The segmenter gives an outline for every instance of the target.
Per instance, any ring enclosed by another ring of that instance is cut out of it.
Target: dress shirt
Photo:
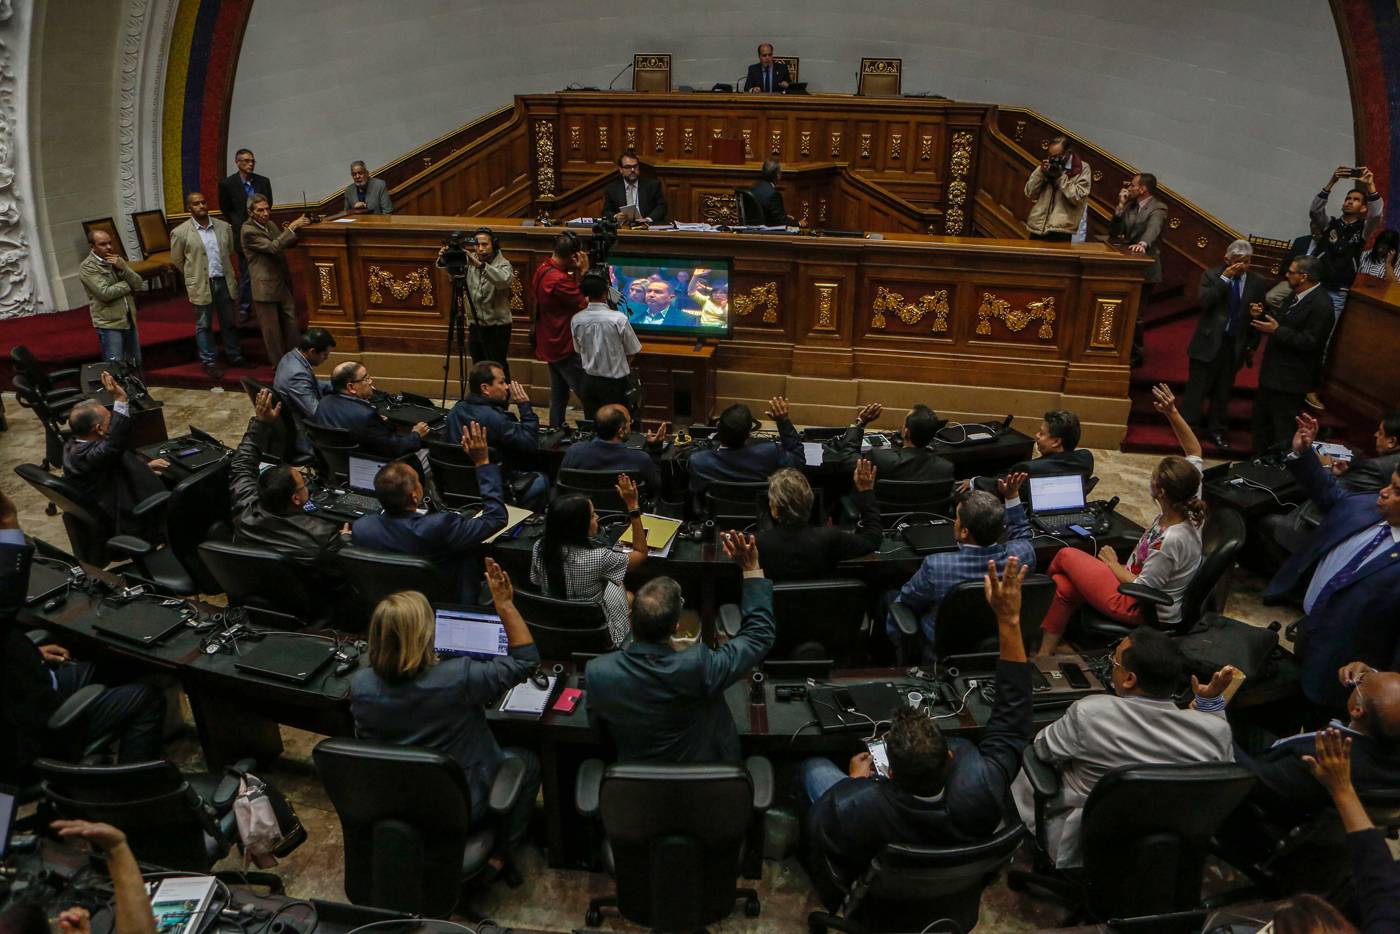
[[[245,190],[246,194],[250,197],[256,193],[253,181],[250,176],[245,178],[240,172],[239,178]]]
[[[624,313],[612,309],[602,302],[592,302],[571,319],[571,331],[575,349],[579,354],[584,372],[589,376],[614,379],[626,377],[631,373],[627,358],[640,352],[641,346]]]
[[[1366,527],[1340,543],[1320,561],[1305,594],[1304,607],[1305,613],[1311,613],[1314,603],[1326,584],[1370,542],[1375,538],[1382,522]],[[1390,526],[1391,537],[1388,541],[1383,539],[1373,548],[1362,564],[1372,560],[1384,551],[1400,543],[1400,527]]]
[[[208,275],[210,279],[225,277],[217,241],[217,236],[212,220],[205,226],[201,226],[196,220],[195,227],[204,245],[208,261]]]

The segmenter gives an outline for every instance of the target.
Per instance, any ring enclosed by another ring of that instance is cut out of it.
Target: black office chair
[[[133,851],[141,854],[142,860],[173,870],[206,873],[215,862],[227,855],[238,834],[231,806],[240,786],[236,776],[225,774],[182,774],[174,764],[164,761],[104,766],[78,765],[41,758],[34,765],[42,780],[42,791],[62,818],[108,823],[124,831]],[[250,758],[237,765],[246,771],[256,764]]]
[[[714,521],[717,529],[748,529],[765,526],[771,519],[767,510],[767,481],[747,483],[735,483],[713,480],[706,488],[702,507],[698,511]]]
[[[476,473],[476,466],[460,445],[429,439],[426,443],[430,468],[439,494],[447,506],[454,508],[481,504],[481,496]],[[504,500],[509,504],[514,502],[512,485],[507,483],[504,487]],[[499,457],[493,457],[492,462],[500,464]]]
[[[61,387],[56,384],[72,380],[76,384],[80,380],[81,367],[66,368],[45,372],[39,363],[26,346],[18,345],[12,348],[10,355],[16,374],[23,377],[51,409],[65,417],[68,410],[84,398],[84,392],[80,385]]]
[[[1158,624],[1158,607],[1169,606],[1174,600],[1160,590],[1135,582],[1119,584],[1118,592],[1137,599],[1145,623],[1178,634],[1187,634],[1202,618],[1206,604],[1225,575],[1233,568],[1246,540],[1246,525],[1239,511],[1225,508],[1212,513],[1202,527],[1202,560],[1182,597],[1182,610],[1180,622],[1170,627]],[[1086,605],[1080,615],[1080,629],[1089,634],[1116,642],[1131,631],[1131,627],[1104,617]]]
[[[383,552],[361,547],[347,545],[340,549],[334,559],[347,583],[353,607],[350,613],[357,625],[336,628],[363,629],[378,604],[387,596],[402,591],[420,591],[433,603],[459,603],[459,582],[447,578],[431,560],[420,556]]]
[[[882,522],[887,528],[907,516],[926,517],[930,515],[947,515],[953,506],[955,480],[919,481],[888,480],[876,478],[873,491]],[[850,496],[841,498],[842,512],[848,522],[853,523],[861,517]]]
[[[739,225],[744,226],[761,225],[765,223],[763,210],[754,196],[748,188],[735,188],[734,192],[739,210]]]
[[[1088,916],[1100,920],[1135,917],[1194,909],[1200,903],[1204,864],[1212,837],[1254,786],[1256,778],[1246,767],[1232,763],[1124,766],[1113,769],[1097,782],[1084,804],[1081,829],[1083,872],[1073,879],[1056,871],[1047,858],[1046,805],[1059,789],[1059,777],[1053,767],[1039,759],[1032,744],[1023,753],[1023,771],[1034,790],[1039,850],[1035,872],[1011,871],[1006,882],[1014,892],[1034,886],[1072,909],[1065,927]]]
[[[221,592],[227,594],[229,606],[250,606],[290,615],[306,623],[323,622],[333,611],[327,601],[312,594],[316,580],[307,568],[276,552],[254,545],[213,540],[200,543],[197,547],[201,559],[218,583]]]
[[[322,425],[312,419],[304,418],[303,423],[309,441],[319,460],[319,464],[326,471],[326,482],[332,485],[343,482],[348,478],[348,457],[359,453],[360,449],[357,441],[348,430]]]
[[[514,809],[523,787],[524,765],[519,759],[506,758],[494,778],[489,799],[490,819],[477,827],[471,820],[472,801],[469,787],[458,761],[432,749],[330,737],[320,742],[312,752],[316,769],[340,819],[344,840],[344,888],[351,902],[431,917],[447,917],[457,904],[460,885],[488,870],[491,857],[505,858],[508,841],[502,821]]]
[[[283,399],[273,386],[250,376],[241,376],[240,381],[251,402],[256,403],[257,396],[263,390],[269,391],[272,395],[274,405],[281,403],[281,411],[277,420],[272,423],[272,436],[263,454],[282,463],[300,467],[312,466],[316,460],[313,454],[299,450],[297,446],[298,432],[290,404]]]
[[[604,653],[613,650],[613,643],[602,602],[565,600],[516,588],[515,603],[530,630],[542,658],[552,660],[566,660],[576,653]]]
[[[45,470],[62,467],[64,447],[72,438],[72,431],[64,425],[73,403],[65,403],[56,409],[23,376],[15,375],[12,380],[17,400],[21,407],[32,409],[45,431],[45,456],[41,464]]]
[[[939,659],[957,655],[999,651],[997,616],[986,601],[983,582],[979,579],[961,582],[949,589],[937,610],[932,654]],[[1057,591],[1053,578],[1040,574],[1030,574],[1022,583],[1021,630],[1024,643],[1029,646],[1038,644],[1040,627]],[[918,614],[904,603],[890,603],[889,612],[901,635],[897,648],[902,664],[919,664],[923,637]]]
[[[826,886],[843,892],[839,913],[815,912],[808,916],[808,927],[812,934],[825,934],[830,929],[857,934],[926,930],[942,919],[953,920],[964,934],[977,925],[981,894],[1008,867],[1027,832],[1020,820],[1015,820],[984,842],[962,846],[930,847],[896,844],[886,845],[856,880],[849,880],[822,855],[814,858],[814,870],[826,876]]]
[[[643,473],[639,470],[586,470],[574,468],[561,468],[558,472],[554,488],[554,497],[576,494],[585,496],[591,501],[598,514],[626,514],[627,508],[616,490],[617,476],[625,473],[640,489],[643,483]]]
[[[851,667],[857,660],[862,625],[867,609],[867,590],[865,582],[853,580],[817,580],[775,583],[773,587],[773,610],[777,631],[775,644],[766,657],[781,660],[810,660],[831,659],[837,668]],[[718,630],[731,638],[740,630],[742,612],[738,604],[724,604],[719,607],[716,624]]]
[[[760,908],[756,890],[736,887],[750,817],[771,807],[773,790],[772,765],[762,757],[751,757],[744,766],[722,764],[698,765],[619,763],[606,768],[601,760],[586,760],[579,769],[575,792],[577,808],[584,817],[600,816],[605,835],[604,860],[615,881],[616,895],[591,899],[585,920],[590,927],[600,926],[602,907],[616,906],[625,919],[663,933],[688,934],[730,916],[737,899],[745,898],[745,915],[757,918]]]

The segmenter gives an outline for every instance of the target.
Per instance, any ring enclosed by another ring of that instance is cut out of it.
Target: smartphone
[[[1092,533],[1086,528],[1077,524],[1072,524],[1068,526],[1069,530],[1082,537],[1092,537]]]
[[[833,701],[838,708],[844,711],[854,711],[857,709],[851,694],[846,688],[839,688],[833,691]]]
[[[1363,171],[1358,167],[1351,167],[1348,177],[1358,179],[1363,177]]]
[[[1052,687],[1045,675],[1038,667],[1032,666],[1030,670],[1033,692],[1038,692],[1049,691]]]
[[[554,709],[564,713],[572,713],[582,695],[582,691],[576,688],[567,688],[562,693],[554,705]]]
[[[883,740],[875,740],[867,743],[867,747],[872,757],[877,772],[884,777],[889,777],[889,760],[886,745]]]
[[[1064,675],[1071,687],[1078,689],[1088,689],[1090,684],[1082,669],[1076,664],[1068,662],[1058,664],[1059,669]]]
[[[200,453],[201,449],[197,447],[193,447],[182,451],[177,452],[175,456],[180,457],[184,457]]]

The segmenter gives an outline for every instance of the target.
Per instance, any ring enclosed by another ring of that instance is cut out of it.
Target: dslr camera
[[[1062,152],[1056,155],[1047,156],[1048,168],[1048,174],[1052,177],[1057,177],[1062,174],[1069,157],[1067,153]]]

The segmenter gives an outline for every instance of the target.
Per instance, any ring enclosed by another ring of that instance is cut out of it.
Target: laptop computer
[[[16,810],[19,792],[17,788],[5,785],[0,785],[0,858],[7,856],[9,850],[11,834]]]
[[[348,455],[347,482],[350,492],[339,495],[333,505],[337,508],[359,514],[378,513],[382,508],[375,493],[374,480],[378,473],[390,460],[361,454]]]
[[[916,554],[923,556],[937,553],[958,551],[958,547],[954,534],[953,523],[945,518],[926,525],[911,525],[902,530],[906,541]]]
[[[504,656],[509,652],[509,644],[504,625],[498,615],[470,607],[439,605],[434,607],[435,617],[434,647],[440,656],[464,656],[486,660]]]
[[[1027,508],[1033,515],[1032,524],[1044,531],[1053,534],[1064,534],[1070,525],[1092,526],[1098,517],[1087,507],[1083,476],[1076,473],[1028,478],[1022,489],[1022,495],[1027,498]]]
[[[234,663],[235,668],[245,672],[296,684],[304,684],[310,680],[335,657],[336,646],[328,640],[316,638],[290,637],[274,634],[264,637],[263,641],[244,652]]]
[[[149,603],[138,602],[113,608],[108,603],[98,608],[99,619],[92,624],[93,631],[112,638],[144,646],[156,645],[185,627],[184,618],[172,612],[160,612],[160,607],[154,607]]]

